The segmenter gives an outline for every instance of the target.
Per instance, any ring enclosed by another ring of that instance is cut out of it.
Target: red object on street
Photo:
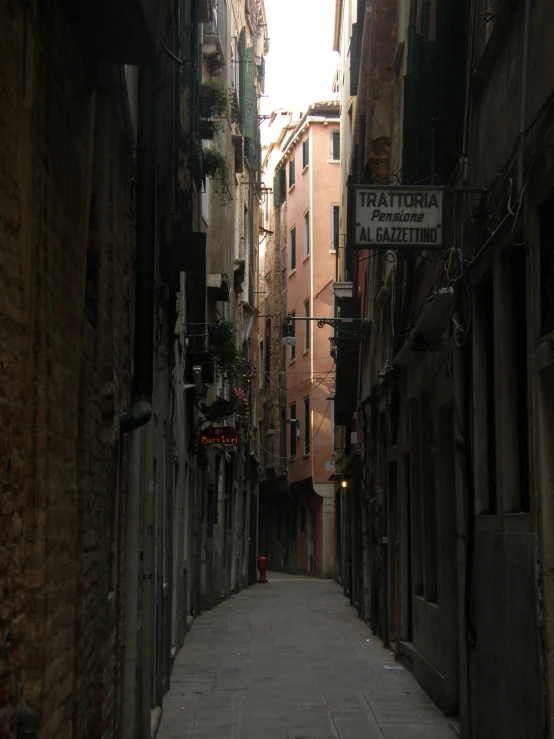
[[[267,583],[268,581],[266,575],[268,561],[266,557],[262,555],[260,555],[257,560],[257,564],[260,574],[259,583]]]

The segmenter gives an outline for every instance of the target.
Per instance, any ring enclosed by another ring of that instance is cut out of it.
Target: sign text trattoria
[[[356,185],[354,189],[355,203],[355,230],[353,247],[358,248],[414,248],[419,247],[442,248],[443,198],[443,191],[438,188],[406,187],[402,188]]]

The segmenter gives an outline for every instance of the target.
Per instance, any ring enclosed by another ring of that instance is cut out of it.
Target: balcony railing
[[[210,20],[204,24],[205,49],[209,50],[215,47],[214,42],[206,43],[210,38],[217,37],[218,41],[218,47],[217,52],[225,54],[227,47],[227,0],[211,0],[210,16]],[[214,54],[206,54],[209,55],[216,55]]]

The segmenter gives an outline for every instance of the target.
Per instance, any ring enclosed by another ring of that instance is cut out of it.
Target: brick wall
[[[133,306],[132,145],[124,115],[124,91],[114,70],[107,70],[105,94],[88,95],[85,70],[57,2],[44,0],[23,10],[17,2],[3,3],[0,9],[0,275],[0,478],[2,482],[0,506],[0,582],[0,736],[16,737],[12,710],[22,700],[38,710],[42,739],[89,736],[114,737],[119,713],[122,630],[123,562],[119,554],[124,523],[127,451],[113,425],[114,415],[128,399]]]

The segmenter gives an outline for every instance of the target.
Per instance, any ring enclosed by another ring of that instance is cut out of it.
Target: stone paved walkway
[[[392,655],[359,619],[335,582],[269,573],[269,584],[250,587],[196,620],[176,660],[170,691],[165,697],[158,739],[455,739],[457,735],[449,722],[426,695],[409,672],[395,663]]]

